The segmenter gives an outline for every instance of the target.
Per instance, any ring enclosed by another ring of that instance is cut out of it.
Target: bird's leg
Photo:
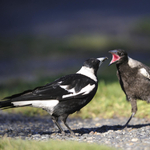
[[[74,135],[74,133],[71,129],[66,122],[66,120],[68,116],[69,115],[65,114],[64,115],[60,117],[60,119],[68,129],[70,131],[71,135]]]
[[[58,127],[61,132],[62,135],[65,135],[65,133],[58,122],[58,118],[54,116],[51,116],[52,120],[57,127]]]
[[[126,123],[127,124],[123,125],[123,128],[126,128],[134,115],[136,114],[132,112],[132,113],[130,117]]]
[[[136,99],[132,99],[130,100],[132,109],[132,113],[130,117],[126,123],[123,127],[124,128],[126,128],[134,115],[136,114],[137,110],[137,104]]]

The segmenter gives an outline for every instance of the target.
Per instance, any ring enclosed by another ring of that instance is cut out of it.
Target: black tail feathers
[[[15,106],[11,103],[12,102],[8,100],[6,101],[0,101],[0,109],[4,109],[13,108]]]

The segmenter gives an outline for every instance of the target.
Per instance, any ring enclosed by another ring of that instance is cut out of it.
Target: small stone
[[[135,142],[139,140],[138,138],[134,138],[130,140],[133,142]]]
[[[97,126],[97,127],[102,125],[100,124],[102,123],[96,123],[95,126]]]
[[[92,135],[90,134],[94,134],[94,131],[91,131],[89,134]]]
[[[92,140],[94,138],[92,137],[87,137],[87,140]]]
[[[81,134],[79,133],[75,133],[75,136],[79,136]]]

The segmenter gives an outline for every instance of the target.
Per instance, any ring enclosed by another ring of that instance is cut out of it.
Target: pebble
[[[130,141],[135,142],[136,142],[140,139],[137,138],[134,138]]]
[[[127,118],[99,119],[101,118],[90,119],[72,118],[74,119],[68,118],[67,122],[71,128],[75,132],[75,136],[71,136],[68,130],[61,124],[67,135],[63,137],[57,128],[51,120],[50,116],[30,117],[20,115],[8,114],[0,114],[0,138],[3,138],[5,136],[16,139],[30,140],[43,141],[52,140],[50,139],[57,140],[76,141],[81,142],[94,143],[110,146],[108,147],[113,147],[117,149],[130,150],[146,150],[150,149],[150,128],[149,123],[146,119],[142,119],[134,118],[131,120],[130,124],[127,129],[121,129],[122,125],[127,121]]]

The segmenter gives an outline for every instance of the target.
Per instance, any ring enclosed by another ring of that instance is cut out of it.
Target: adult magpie
[[[118,50],[113,50],[109,51],[112,55],[112,59],[110,63],[111,64],[115,63],[117,68],[117,74],[121,87],[125,94],[128,101],[130,101],[132,108],[132,113],[130,117],[126,123],[123,127],[127,127],[128,124],[137,111],[137,99],[144,100],[148,102],[149,104],[150,100],[150,90],[149,92],[150,86],[150,68],[142,63],[129,57],[126,51],[125,50],[117,49]]]
[[[34,107],[41,108],[47,111],[51,116],[52,120],[56,125],[64,136],[66,134],[65,133],[58,122],[58,118],[61,120],[68,129],[73,136],[74,133],[68,125],[67,126],[66,120],[68,116],[68,115],[80,110],[83,107],[91,101],[95,94],[98,86],[97,73],[99,67],[107,58],[108,57],[103,57],[101,58],[91,58],[85,61],[83,65],[79,71],[74,74],[67,75],[58,79],[51,83],[47,84],[44,86],[38,87],[32,90],[25,91],[21,93],[17,94],[7,97],[0,101],[0,108],[5,109],[17,107],[31,106]]]

